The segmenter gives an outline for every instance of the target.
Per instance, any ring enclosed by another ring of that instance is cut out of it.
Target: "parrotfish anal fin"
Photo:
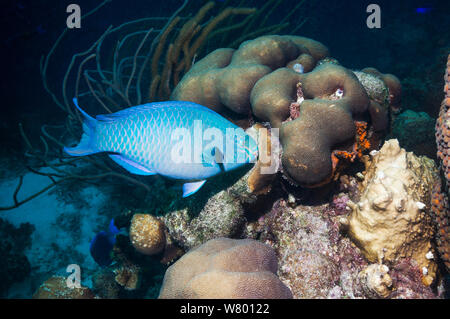
[[[121,155],[115,154],[109,154],[108,156],[119,165],[126,169],[128,171],[133,174],[140,175],[152,175],[157,174],[156,172],[143,166],[142,165],[131,160]]]
[[[200,181],[188,183],[183,184],[183,198],[187,197],[195,193],[203,186],[206,181],[207,180],[202,180]]]

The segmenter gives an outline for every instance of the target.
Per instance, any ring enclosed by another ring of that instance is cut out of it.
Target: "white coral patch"
[[[386,176],[384,172],[380,170],[380,171],[377,172],[377,177],[378,179],[382,179]]]
[[[423,267],[422,269],[422,273],[424,276],[428,274],[428,270],[427,267]]]
[[[421,210],[425,208],[427,206],[423,203],[418,201],[417,203],[416,201],[416,204],[419,210],[420,209]]]

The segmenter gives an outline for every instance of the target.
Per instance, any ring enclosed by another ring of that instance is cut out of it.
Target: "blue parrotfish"
[[[183,181],[183,198],[191,195],[198,191],[205,183],[206,179],[221,173],[229,171],[255,161],[257,157],[257,144],[254,139],[237,126],[209,108],[192,102],[180,101],[155,102],[127,108],[112,114],[98,115],[94,118],[81,109],[74,97],[74,104],[83,116],[83,134],[78,145],[74,147],[64,147],[65,152],[73,156],[83,156],[101,152],[106,152],[112,160],[133,174],[144,175],[152,175],[156,174]]]
[[[105,267],[110,265],[112,261],[111,257],[111,253],[116,241],[115,236],[120,232],[118,228],[114,225],[114,220],[112,219],[110,223],[107,231],[102,231],[97,234],[92,240],[90,244],[90,253],[93,258],[100,266]]]

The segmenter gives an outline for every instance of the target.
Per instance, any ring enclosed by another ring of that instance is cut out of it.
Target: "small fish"
[[[100,266],[105,267],[110,265],[112,261],[111,257],[111,253],[114,246],[116,240],[115,236],[120,232],[118,228],[114,225],[114,218],[110,222],[110,223],[107,231],[102,231],[97,234],[92,240],[90,244],[90,253],[93,258]]]
[[[417,7],[415,11],[420,14],[425,14],[429,13],[434,9],[431,7]]]
[[[256,160],[257,154],[257,145],[253,138],[248,135],[240,128],[207,107],[195,103],[184,101],[173,101],[150,103],[128,108],[115,113],[104,115],[99,115],[94,119],[81,109],[74,97],[73,102],[84,117],[83,129],[84,133],[78,145],[72,148],[64,147],[65,152],[73,156],[82,156],[102,152],[107,152],[110,158],[131,173],[141,175],[151,175],[158,174],[171,178],[185,181],[183,188],[183,197],[190,196],[199,190],[205,183],[206,179],[221,173],[229,171]]]

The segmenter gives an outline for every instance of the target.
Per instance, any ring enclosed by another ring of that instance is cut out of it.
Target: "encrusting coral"
[[[92,299],[97,298],[90,289],[86,287],[76,288],[77,287],[71,288],[67,285],[67,278],[59,276],[53,276],[44,282],[37,290],[33,295],[33,299]]]
[[[126,290],[134,290],[138,288],[140,280],[140,268],[133,264],[129,263],[121,266],[113,271],[115,275],[115,281]]]
[[[449,203],[450,177],[450,56],[449,54],[446,67],[444,91],[445,95],[441,105],[439,116],[436,122],[436,130],[437,156],[440,163],[441,174],[443,175],[443,183],[437,182],[433,193],[432,208],[435,216],[437,227],[437,244],[441,257],[445,264],[448,270],[450,270],[450,225],[449,221],[450,217],[449,213],[450,209]]]
[[[394,288],[389,298],[394,299],[435,299],[436,295],[432,291],[431,287],[423,284],[423,270],[421,270],[415,261],[408,258],[406,258],[392,268],[389,273],[393,283]]]
[[[349,239],[340,234],[338,220],[340,214],[345,214],[347,210],[342,211],[333,204],[326,204],[309,206],[299,205],[295,206],[287,200],[280,199],[274,203],[271,211],[262,216],[254,223],[248,226],[249,231],[259,233],[252,236],[268,244],[275,250],[279,260],[278,265],[278,276],[283,283],[290,288],[294,298],[359,298],[364,297],[362,290],[357,279],[357,275],[367,264],[359,250]]]
[[[387,86],[388,90],[388,97],[387,101],[392,111],[396,113],[401,110],[401,94],[402,90],[400,81],[395,75],[391,74],[384,74],[374,68],[365,68],[361,71],[367,74],[370,74],[380,79]],[[375,99],[376,102],[380,104],[384,103],[384,101]]]
[[[423,272],[423,282],[428,285],[434,280],[437,268],[432,242],[434,231],[431,212],[431,193],[434,182],[437,177],[437,169],[433,161],[425,157],[417,157],[412,153],[408,153],[400,147],[397,140],[388,140],[383,146],[379,152],[373,152],[371,161],[366,158],[366,166],[364,179],[361,185],[361,196],[359,202],[355,204],[349,201],[347,205],[353,210],[347,218],[342,218],[342,223],[348,230],[349,235],[370,262],[381,262],[387,265],[394,265],[403,258],[410,258],[416,261]]]
[[[303,186],[316,187],[330,182],[335,175],[338,161],[335,151],[342,148],[340,155],[349,155],[344,158],[353,161],[355,144],[356,128],[355,121],[370,120],[372,129],[383,131],[387,129],[389,110],[387,106],[399,103],[400,82],[394,76],[377,73],[372,69],[360,73],[380,84],[380,94],[384,94],[380,101],[374,89],[368,85],[364,87],[353,72],[339,65],[331,59],[323,60],[329,56],[329,51],[323,44],[305,37],[270,35],[243,42],[237,50],[223,48],[214,51],[193,65],[173,91],[171,99],[192,101],[206,106],[235,120],[251,114],[260,120],[270,122],[271,128],[279,128],[282,151],[282,170],[285,176],[292,181]],[[366,84],[371,81],[361,81]]]
[[[260,242],[249,239],[237,240],[225,238],[217,238],[191,250],[168,269],[165,275],[159,298],[165,299],[178,298],[198,299],[213,298],[280,298],[284,299],[293,297],[290,291],[276,276],[277,266],[277,258],[275,252],[268,246]]]
[[[219,237],[234,237],[239,230],[242,229],[245,222],[244,212],[242,206],[239,201],[229,194],[228,190],[223,190],[210,197],[203,206],[198,208],[199,212],[195,213],[198,202],[195,198],[190,200],[190,204],[184,207],[176,208],[164,216],[164,220],[170,235],[177,243],[186,249],[190,249],[202,244],[211,239]]]

